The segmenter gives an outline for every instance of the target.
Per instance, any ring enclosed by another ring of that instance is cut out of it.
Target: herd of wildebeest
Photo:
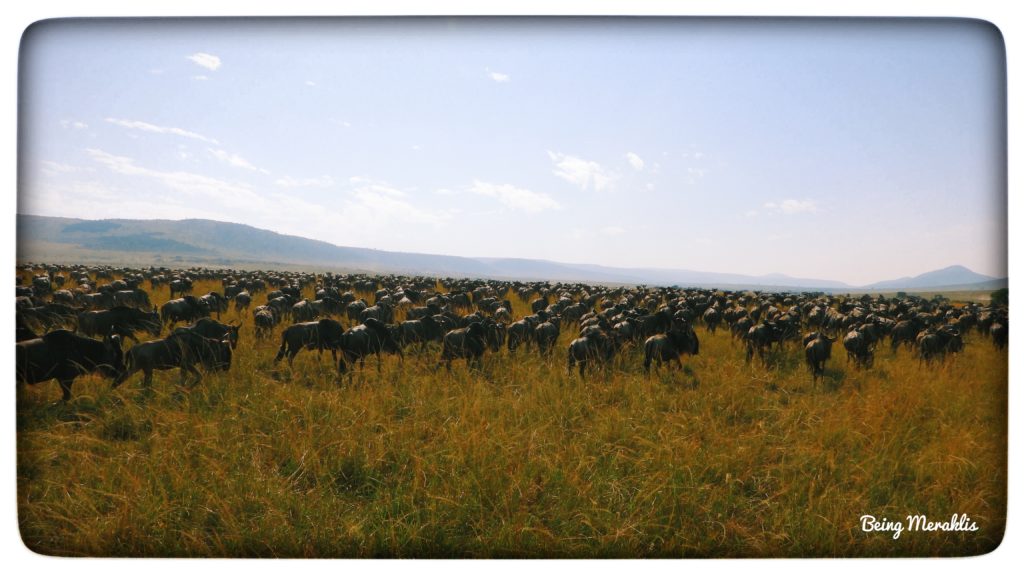
[[[550,358],[563,330],[577,333],[564,352],[569,372],[612,368],[613,360],[625,347],[642,345],[644,370],[666,361],[682,366],[681,354],[698,355],[700,344],[693,325],[701,323],[708,334],[727,328],[747,359],[766,361],[773,347],[801,344],[814,383],[822,377],[833,343],[839,339],[856,368],[872,368],[875,347],[887,339],[894,353],[905,344],[927,365],[963,350],[965,333],[975,330],[1001,350],[1008,344],[1008,312],[1005,305],[954,304],[942,297],[837,296],[821,293],[781,293],[669,287],[584,285],[561,283],[269,271],[255,271],[26,264],[18,268],[16,310],[16,365],[18,382],[32,384],[57,379],[67,401],[75,377],[95,371],[113,379],[114,388],[141,370],[148,387],[154,370],[180,369],[182,383],[201,380],[201,371],[228,370],[242,326],[218,321],[230,307],[253,314],[254,339],[267,339],[284,322],[275,362],[287,357],[289,364],[302,349],[329,351],[340,373],[349,373],[368,356],[389,353],[404,358],[403,350],[412,345],[428,353],[428,345],[441,347],[434,369],[460,358],[477,367],[487,352],[536,353]],[[219,281],[222,289],[199,295],[191,293],[194,281]],[[167,289],[171,298],[157,309],[151,304],[149,293]],[[529,305],[531,313],[520,318],[514,314],[512,296]],[[315,299],[303,298],[303,292],[315,292]],[[124,338],[135,342],[123,351]]]

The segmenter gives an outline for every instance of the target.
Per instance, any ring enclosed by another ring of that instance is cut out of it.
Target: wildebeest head
[[[376,334],[380,343],[380,349],[385,352],[396,354],[400,356],[404,356],[400,346],[393,335],[391,331],[386,324],[380,321],[371,317],[366,319],[364,324],[368,329],[372,329]]]
[[[120,336],[112,332],[104,338],[104,354],[103,361],[98,367],[101,373],[105,376],[112,378],[120,377],[124,370],[124,352],[121,345],[122,341]]]

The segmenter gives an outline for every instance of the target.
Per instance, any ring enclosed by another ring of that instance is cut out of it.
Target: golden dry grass
[[[176,372],[158,373],[151,394],[141,389],[141,373],[115,391],[108,380],[85,376],[74,383],[74,401],[61,406],[55,382],[17,390],[18,510],[23,541],[36,552],[69,556],[532,557],[940,556],[981,554],[999,545],[1005,524],[1007,449],[1007,355],[974,334],[962,355],[927,368],[905,349],[895,355],[881,345],[872,370],[855,371],[837,343],[823,383],[815,387],[796,347],[772,355],[772,367],[745,364],[741,347],[723,330],[712,336],[698,326],[702,354],[684,358],[686,369],[643,376],[640,351],[628,348],[611,369],[581,378],[566,373],[565,350],[572,334],[564,333],[550,360],[530,353],[488,355],[480,373],[457,361],[451,374],[435,370],[439,349],[386,358],[379,376],[373,359],[351,380],[338,378],[328,355],[301,352],[292,369],[272,362],[279,338],[253,343],[251,316],[237,317],[232,309],[224,320],[243,320],[243,336],[230,373],[209,375],[192,391],[178,392]],[[973,533],[904,532],[896,542],[887,533],[861,533],[859,518],[866,513],[899,521],[911,513],[946,521],[954,513],[969,514],[981,529]],[[200,295],[219,285],[201,281],[194,291]],[[152,299],[158,305],[168,298],[166,286]],[[526,305],[512,296],[521,317]]]

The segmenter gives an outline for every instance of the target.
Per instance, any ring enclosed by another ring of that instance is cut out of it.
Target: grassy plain
[[[980,554],[999,545],[1005,524],[1007,451],[1007,354],[973,333],[960,356],[929,368],[904,349],[894,355],[882,344],[871,370],[855,370],[837,343],[823,383],[814,387],[797,347],[773,354],[770,366],[744,363],[743,348],[722,330],[712,336],[698,325],[701,355],[683,358],[687,368],[644,376],[640,349],[627,349],[611,369],[581,378],[567,374],[565,350],[573,335],[565,331],[549,360],[530,352],[489,354],[480,373],[457,361],[451,374],[434,370],[439,350],[408,351],[404,362],[387,356],[378,375],[373,357],[352,380],[339,379],[328,355],[301,352],[292,369],[272,362],[280,337],[254,343],[251,315],[229,311],[223,320],[244,322],[242,338],[230,373],[208,375],[192,391],[176,391],[177,372],[157,373],[152,394],[142,391],[140,373],[116,391],[100,377],[83,377],[74,384],[74,401],[60,405],[55,382],[17,390],[18,518],[23,540],[36,553],[73,556],[331,557],[604,557],[935,556]],[[862,514],[899,521],[914,513],[945,522],[954,513],[970,515],[978,532],[905,532],[899,537],[859,529]],[[198,282],[196,295],[220,287],[214,282]],[[517,318],[527,312],[525,303],[512,296]],[[166,286],[152,297],[157,305],[168,299]]]

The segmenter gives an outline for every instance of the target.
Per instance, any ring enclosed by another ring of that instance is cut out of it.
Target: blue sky
[[[1003,43],[991,27],[967,21],[572,20],[437,20],[172,21],[56,21],[29,30],[21,52],[20,212],[83,218],[207,218],[241,223],[344,245],[469,256],[522,257],[633,267],[665,267],[754,274],[775,272],[861,284],[962,264],[984,274],[1006,276]]]

